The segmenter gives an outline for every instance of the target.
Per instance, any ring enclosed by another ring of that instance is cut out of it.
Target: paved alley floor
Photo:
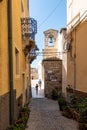
[[[51,100],[52,99],[42,98],[32,98],[29,106],[31,110],[29,119],[28,121],[26,130],[78,130],[78,123],[75,121],[67,118],[61,115],[57,101]]]

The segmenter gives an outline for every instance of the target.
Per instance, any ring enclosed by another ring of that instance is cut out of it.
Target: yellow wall
[[[18,97],[19,97],[21,93],[22,95],[23,89],[22,73],[25,73],[25,89],[27,86],[27,77],[29,77],[29,70],[28,63],[30,62],[26,62],[25,58],[26,58],[23,51],[22,50],[22,45],[21,28],[21,18],[23,14],[22,15],[21,8],[21,0],[17,1],[19,0],[12,0],[12,43],[13,49],[12,47],[13,51],[13,86],[15,90],[16,88],[17,96]],[[8,54],[8,32],[7,28],[8,30],[7,17],[7,1],[3,0],[4,1],[0,2],[0,95],[4,95],[5,93],[9,92],[9,65],[8,61],[9,63]],[[15,47],[18,49],[19,53],[19,74],[17,75],[16,76],[15,63]],[[24,13],[26,18],[28,15],[28,11],[26,7],[27,5],[27,0],[22,0],[24,8]]]
[[[68,76],[67,78],[68,84],[72,85],[77,90],[84,92],[87,92],[87,62],[86,58],[87,52],[87,0],[84,0],[84,2],[81,0],[67,0],[67,28],[68,38],[70,37],[71,37],[71,41],[68,39],[68,42],[70,42],[72,46],[72,48],[67,54],[67,76]]]
[[[68,76],[68,84],[73,85],[71,86],[75,87],[75,84],[74,84],[76,80],[76,89],[80,91],[87,92],[87,62],[86,58],[87,52],[87,20],[85,20],[85,21],[81,23],[73,30],[72,35],[72,53],[71,51],[67,53],[69,54],[67,56],[68,62],[67,66]],[[76,64],[76,71],[75,68],[75,62]],[[76,60],[75,58],[76,55]],[[73,56],[70,56],[71,55]]]
[[[76,44],[77,48],[76,53],[77,51],[76,55],[77,57],[76,60],[77,58],[76,62],[77,68],[76,66],[77,73],[77,77],[76,75],[77,79],[76,77],[77,81],[77,85],[76,83],[77,87],[78,85],[77,89],[83,91],[87,92],[87,62],[86,58],[87,54],[87,19],[82,25],[81,23],[81,27],[80,25],[77,30],[77,35],[76,33],[77,37],[77,40],[76,38],[77,46]]]
[[[5,0],[1,2],[0,5],[0,95],[4,95],[3,94],[8,92],[8,87],[9,89],[8,82],[9,82],[8,79],[8,42],[7,27],[7,0],[6,2]]]
[[[22,83],[21,79],[22,67],[22,45],[21,30],[21,6],[20,1],[15,0],[15,1],[12,2],[12,15],[13,13],[12,17],[13,29],[12,27],[13,31],[12,30],[13,34],[13,65],[14,71],[13,69],[14,81],[13,79],[14,83],[14,89],[16,89],[17,93],[17,98],[22,92]],[[19,73],[17,76],[16,73],[15,67],[16,69],[15,62],[15,47],[18,49],[19,53]]]
[[[11,0],[12,2],[12,48],[13,56],[12,54],[13,62],[13,89],[17,90],[16,91],[16,94],[13,90],[14,101],[11,102],[11,100],[9,97],[10,93],[9,73],[9,51],[8,44],[9,46],[8,39],[8,16],[7,14],[8,10],[7,4],[8,6],[8,0],[2,0],[0,3],[0,128],[1,130],[5,130],[9,124],[11,119],[15,121],[17,119],[19,110],[20,107],[28,102],[29,96],[29,89],[28,80],[30,75],[29,72],[29,68],[30,66],[28,61],[28,57],[26,56],[25,55],[22,48],[23,46],[21,27],[21,18],[25,13],[24,17],[27,17],[28,15],[28,11],[26,5],[27,7],[27,0],[22,0],[23,2],[24,8],[24,12],[22,12],[21,7],[21,0]],[[18,50],[19,54],[19,72],[17,75],[16,70],[16,53],[15,48]],[[23,85],[23,83],[23,73],[25,76],[25,80]],[[9,111],[10,109],[13,116],[9,118],[9,116],[11,116]],[[19,104],[20,100],[22,100],[22,101],[19,107]],[[14,109],[13,111],[12,107],[13,105]],[[26,96],[26,91],[27,93],[27,99]],[[23,101],[22,99],[23,96]],[[29,43],[29,40],[28,41]],[[15,119],[12,119],[13,118]]]
[[[27,84],[27,75],[29,78],[29,74],[28,67],[29,66],[27,61],[26,59],[28,58],[26,58],[22,49],[22,40],[21,33],[22,35],[21,30],[21,19],[22,15],[21,8],[21,1],[15,0],[15,1],[13,0],[12,6],[13,4],[12,8],[13,12],[12,10],[13,18],[12,17],[13,22],[13,64],[14,72],[13,70],[14,74],[14,88],[15,88],[17,92],[17,96],[18,98],[21,94],[22,92],[23,94],[23,83],[22,79],[23,81],[22,77],[23,75],[21,74],[25,74],[25,83],[24,87],[26,90]],[[19,74],[17,75],[16,76],[15,63],[15,47],[18,49],[19,53]],[[26,2],[28,1],[22,0],[23,4],[25,17],[27,17],[28,13],[27,7],[27,3]]]

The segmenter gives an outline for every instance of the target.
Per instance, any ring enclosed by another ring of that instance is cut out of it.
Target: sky
[[[66,26],[66,0],[30,0],[29,5],[29,9],[30,17],[35,19],[36,21],[37,19],[37,33],[35,37],[35,41],[39,49],[39,52],[43,52],[42,51],[43,48],[44,50],[44,34],[43,32],[49,29],[54,29],[60,31],[61,28],[65,28]],[[41,53],[38,53],[38,55],[36,59],[36,60],[33,61],[31,65],[31,67],[38,68],[38,63],[44,58],[39,54]]]

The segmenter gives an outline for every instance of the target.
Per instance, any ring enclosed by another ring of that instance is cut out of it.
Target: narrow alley
[[[43,96],[42,91],[39,91],[38,96],[35,97],[35,94],[34,96],[35,92],[35,88],[33,87],[32,89],[34,90],[31,92],[34,92],[33,95],[34,97],[32,98],[31,99],[29,106],[31,111],[30,114],[29,119],[28,121],[26,130],[78,130],[78,123],[75,121],[62,116],[60,111],[59,109],[58,102],[50,99],[48,99],[44,97]],[[41,98],[41,94],[42,96],[44,98]]]
[[[87,55],[87,0],[23,0],[0,0],[0,130],[87,130],[87,59],[85,58]]]

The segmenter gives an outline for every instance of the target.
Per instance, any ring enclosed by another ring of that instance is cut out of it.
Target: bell
[[[51,36],[49,39],[49,43],[53,43],[53,38]]]

